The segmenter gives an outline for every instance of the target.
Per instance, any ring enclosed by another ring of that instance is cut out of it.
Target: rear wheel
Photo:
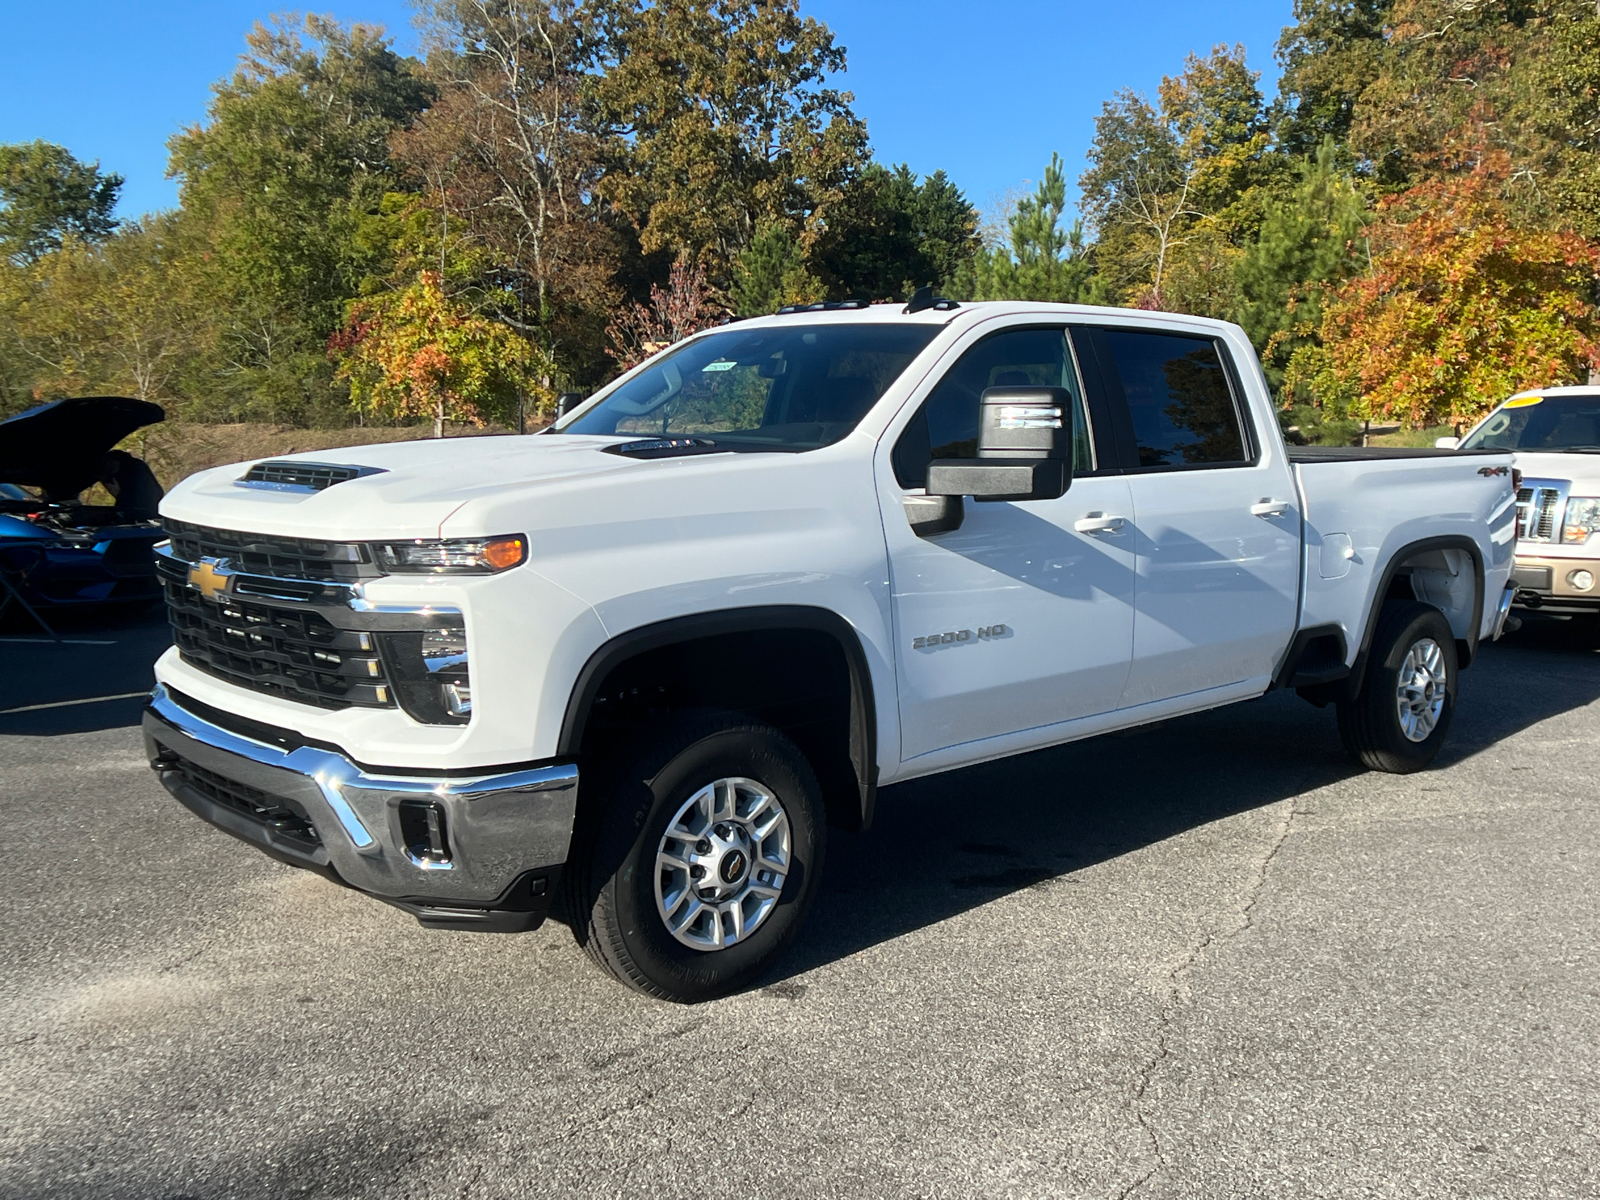
[[[1369,654],[1368,666],[1358,696],[1338,703],[1338,724],[1346,752],[1362,766],[1391,773],[1411,773],[1425,768],[1434,758],[1447,735],[1456,699],[1458,669],[1453,631],[1441,612],[1417,601],[1391,601],[1382,609]]]
[[[703,714],[680,719],[607,785],[592,826],[576,848],[567,901],[576,933],[593,959],[622,982],[647,994],[685,1003],[707,999],[747,986],[764,972],[793,939],[816,891],[824,849],[825,810],[814,774],[801,752],[777,729],[735,714]]]

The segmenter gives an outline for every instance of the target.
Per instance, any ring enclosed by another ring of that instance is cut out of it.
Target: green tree
[[[1337,146],[1329,138],[1312,161],[1301,166],[1293,189],[1268,203],[1257,240],[1238,261],[1235,269],[1239,299],[1232,316],[1247,332],[1260,353],[1269,382],[1275,389],[1282,384],[1283,372],[1296,348],[1316,339],[1320,331],[1324,285],[1339,283],[1353,275],[1365,259],[1358,239],[1366,218],[1366,201],[1340,162]]]
[[[100,172],[99,163],[81,163],[62,146],[39,140],[29,143],[0,145],[0,253],[18,266],[37,261],[42,255],[60,248],[67,237],[90,243],[107,238],[119,223],[111,216],[124,180],[120,174]]]
[[[759,226],[749,245],[741,252],[735,264],[730,295],[736,315],[745,317],[769,314],[788,304],[811,303],[823,298],[823,285],[807,270],[804,255],[798,240],[788,228],[777,222],[765,222]]]
[[[624,137],[617,163],[602,179],[599,190],[636,221],[644,251],[669,250],[675,258],[706,262],[712,285],[725,288],[731,281],[733,264],[764,222],[790,227],[808,251],[866,157],[866,129],[851,111],[851,95],[823,85],[827,76],[844,70],[846,54],[823,23],[800,15],[798,0],[688,0],[669,4],[630,0],[608,0],[604,25],[606,63],[593,88],[602,113]]]
[[[171,173],[180,178],[182,210],[206,267],[203,280],[218,327],[213,360],[201,371],[213,386],[201,390],[212,413],[302,419],[316,409],[329,418],[344,405],[326,370],[325,340],[342,322],[346,300],[392,270],[385,245],[357,236],[396,183],[390,160],[388,138],[427,104],[434,90],[418,73],[418,65],[395,54],[380,28],[307,16],[299,30],[281,22],[269,29],[258,24],[247,37],[248,51],[232,79],[217,84],[205,123],[185,130],[169,141]]]
[[[427,18],[430,74],[440,88],[432,108],[391,142],[440,227],[439,245],[451,240],[471,253],[451,257],[454,265],[478,264],[485,312],[539,343],[548,359],[581,376],[602,369],[605,314],[620,299],[617,278],[631,232],[595,190],[608,157],[619,149],[589,102],[600,52],[594,7],[513,0],[429,0],[421,6]]]
[[[962,293],[977,301],[1006,299],[1074,303],[1092,300],[1094,268],[1080,220],[1065,228],[1066,188],[1063,166],[1059,156],[1054,154],[1034,194],[1020,199],[1007,219],[1008,241],[978,251]]]
[[[1310,157],[1329,139],[1340,145],[1348,139],[1358,98],[1379,74],[1386,48],[1385,29],[1394,0],[1294,0],[1294,24],[1284,29],[1275,53],[1282,70],[1272,116],[1279,146],[1290,156]]]
[[[198,337],[187,258],[182,252],[180,224],[172,214],[159,214],[125,226],[99,246],[68,236],[63,246],[12,275],[5,357],[26,367],[29,392],[42,397],[110,391],[147,400],[169,400],[179,391],[181,374],[194,354]]]
[[[843,201],[835,207],[812,251],[817,271],[837,298],[881,299],[904,298],[916,287],[927,284],[940,291],[951,285],[972,260],[979,246],[976,210],[941,170],[920,181],[905,163],[891,169],[872,162],[863,168],[847,189]]]
[[[1588,0],[1565,0],[1554,5],[1547,29],[1527,63],[1527,84],[1516,99],[1514,110],[1519,125],[1536,139],[1533,161],[1527,165],[1555,224],[1569,226],[1590,239],[1600,239],[1600,8]]]
[[[1156,106],[1139,94],[1124,90],[1103,106],[1089,154],[1090,166],[1080,178],[1084,211],[1095,233],[1098,268],[1110,294],[1142,307],[1172,307],[1214,315],[1224,314],[1233,303],[1231,262],[1258,229],[1264,192],[1273,169],[1264,100],[1257,85],[1258,73],[1247,69],[1244,48],[1217,45],[1206,58],[1190,54],[1180,75],[1163,78]]]

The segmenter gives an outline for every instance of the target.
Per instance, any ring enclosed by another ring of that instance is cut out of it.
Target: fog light
[[[381,632],[378,636],[400,706],[413,718],[427,724],[464,724],[470,719],[472,711],[469,666],[465,630],[458,620],[446,619],[424,630]]]
[[[1566,578],[1568,585],[1577,591],[1589,591],[1594,585],[1595,580],[1593,573],[1588,570],[1579,569],[1569,572]]]

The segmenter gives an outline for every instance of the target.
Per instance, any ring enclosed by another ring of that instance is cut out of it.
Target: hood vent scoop
[[[714,440],[701,437],[675,437],[671,438],[652,438],[602,447],[604,452],[634,458],[656,458],[715,452],[717,448]]]
[[[235,482],[237,486],[283,491],[319,492],[340,483],[364,476],[383,472],[383,468],[298,461],[268,461],[254,464],[244,476]]]

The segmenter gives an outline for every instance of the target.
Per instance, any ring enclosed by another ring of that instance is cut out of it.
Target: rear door
[[[1225,339],[1177,328],[1101,326],[1076,329],[1073,334],[1094,385],[1105,397],[1137,520],[1134,534],[1136,566],[1133,661],[1120,705],[1126,707],[1237,685],[1265,686],[1290,639],[1297,619],[1301,537],[1299,505],[1288,463],[1277,438],[1264,437],[1254,428],[1241,380]]]
[[[903,760],[965,743],[1030,731],[1116,708],[1127,680],[1133,645],[1134,586],[1133,515],[1129,485],[1117,472],[1099,467],[1106,422],[1089,410],[1063,323],[1002,328],[958,347],[959,357],[932,382],[879,465],[880,493],[891,572]],[[1075,396],[1074,480],[1065,496],[1049,501],[967,503],[961,528],[924,537],[912,533],[901,506],[904,495],[921,491],[931,458],[972,457],[976,450],[979,398],[987,386],[1041,384],[1068,388]]]

